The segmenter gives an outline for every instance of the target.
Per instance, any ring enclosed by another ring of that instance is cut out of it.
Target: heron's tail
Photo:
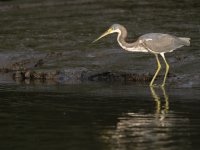
[[[187,46],[190,46],[190,38],[180,37],[179,38],[182,42],[183,40],[183,44]]]

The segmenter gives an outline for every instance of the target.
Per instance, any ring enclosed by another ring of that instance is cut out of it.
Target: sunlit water
[[[150,1],[140,0],[136,1],[120,0],[101,1],[97,0],[80,0],[38,1],[13,0],[0,2],[0,68],[5,67],[14,62],[27,59],[36,60],[42,58],[50,52],[63,52],[62,56],[46,59],[42,69],[63,69],[68,68],[73,69],[104,70],[137,72],[142,73],[155,71],[156,63],[153,55],[139,53],[135,54],[124,52],[117,44],[115,35],[106,38],[93,45],[89,43],[114,23],[120,23],[127,27],[129,34],[129,41],[135,40],[140,35],[151,32],[161,32],[191,38],[191,46],[182,48],[172,53],[165,55],[171,66],[170,71],[178,77],[176,81],[172,80],[166,88],[149,88],[148,83],[108,83],[88,82],[72,84],[64,84],[51,81],[19,82],[12,79],[12,75],[0,74],[0,149],[15,149],[19,150],[26,149],[76,149],[85,150],[101,149],[105,150],[110,149],[117,150],[134,149],[138,150],[149,149],[163,149],[167,150],[184,149],[188,150],[198,149],[200,145],[200,113],[199,109],[200,103],[200,89],[199,52],[200,42],[199,38],[200,28],[200,15],[199,2],[194,0],[188,1],[162,1],[154,0]]]

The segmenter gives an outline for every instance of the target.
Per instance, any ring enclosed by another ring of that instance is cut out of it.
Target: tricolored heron
[[[167,76],[169,70],[169,66],[165,58],[165,53],[174,51],[174,50],[183,46],[189,46],[190,44],[190,38],[181,37],[177,37],[172,35],[160,33],[150,33],[140,36],[136,42],[131,43],[127,43],[126,40],[127,35],[127,31],[125,27],[119,24],[113,24],[109,29],[98,38],[92,42],[95,42],[107,35],[113,33],[118,33],[117,40],[120,46],[124,49],[128,51],[135,52],[140,52],[149,53],[147,52],[153,53],[156,57],[158,67],[150,83],[150,86],[154,86],[154,81],[159,72],[161,68],[161,65],[158,56],[159,53],[161,55],[166,65],[166,70],[163,81],[162,86],[165,86],[165,84]]]

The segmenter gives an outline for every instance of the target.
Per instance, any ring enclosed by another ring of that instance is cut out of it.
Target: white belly
[[[143,47],[137,46],[138,47],[133,47],[129,48],[122,45],[120,44],[122,43],[118,42],[120,46],[124,49],[128,51],[135,52],[143,52],[148,53],[149,51]]]
[[[132,48],[124,48],[125,50],[133,52],[146,52],[144,53],[150,52],[148,50],[142,47],[134,47]]]

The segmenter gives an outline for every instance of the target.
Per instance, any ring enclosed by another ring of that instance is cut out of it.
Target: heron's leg
[[[166,65],[166,70],[164,78],[162,85],[163,88],[165,85],[166,79],[168,74],[169,68],[169,66],[165,58],[164,53],[161,53],[162,58],[163,58]]]
[[[159,72],[161,68],[161,65],[157,54],[155,54],[157,62],[158,67],[157,70],[154,75],[153,78],[150,83],[150,86],[153,86],[154,81]]]

